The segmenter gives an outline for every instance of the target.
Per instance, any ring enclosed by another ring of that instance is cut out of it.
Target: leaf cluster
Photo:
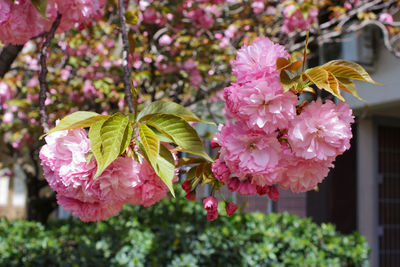
[[[81,111],[75,112],[63,118],[56,127],[50,130],[47,135],[57,131],[81,128],[89,128],[88,136],[91,144],[91,152],[97,163],[97,169],[94,179],[100,176],[109,165],[120,156],[125,154],[139,160],[143,156],[168,187],[174,196],[172,182],[175,172],[175,161],[171,151],[167,148],[165,143],[171,143],[175,145],[175,150],[190,153],[201,157],[206,161],[213,161],[204,150],[203,144],[196,131],[188,122],[203,122],[194,114],[182,106],[173,102],[161,101],[156,101],[147,106],[139,113],[124,115],[120,113],[116,113],[112,115],[103,115],[93,112]],[[212,175],[210,164],[208,164],[209,175]],[[88,161],[93,160],[89,156]]]

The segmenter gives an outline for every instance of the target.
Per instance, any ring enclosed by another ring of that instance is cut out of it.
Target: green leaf
[[[285,70],[282,70],[280,74],[280,79],[282,86],[284,90],[284,92],[286,92],[295,87],[298,81],[295,78],[297,77],[298,79],[298,76],[297,76],[293,79],[291,79]]]
[[[340,100],[345,101],[345,100],[340,94],[338,82],[334,75],[324,69],[324,68],[320,67],[316,67],[311,69],[310,69],[303,73],[304,76],[310,81],[316,85],[319,89],[323,89],[329,92],[340,99]]]
[[[123,138],[121,144],[120,155],[124,153],[126,149],[129,145],[131,141],[132,137],[133,128],[131,123],[128,123],[128,125],[125,130]]]
[[[202,143],[196,131],[183,119],[177,116],[168,114],[158,114],[149,118],[146,122],[150,125],[154,127],[169,138],[176,144],[186,152],[201,156],[210,161],[213,161],[205,151]]]
[[[47,0],[30,0],[32,4],[41,15],[45,18],[46,18],[47,2]]]
[[[356,90],[356,87],[354,83],[348,79],[346,78],[341,78],[339,77],[337,78],[339,82],[340,90],[342,90],[350,94],[351,94],[356,97],[360,100],[364,102],[367,102],[359,96]]]
[[[153,164],[157,159],[159,152],[160,147],[160,143],[158,138],[156,134],[146,125],[144,124],[140,124],[138,128],[139,128],[139,133],[140,139],[143,145],[150,163]]]
[[[100,131],[103,125],[106,120],[100,120],[102,121],[98,121],[91,125],[88,135],[90,142],[91,146],[91,150],[97,162],[98,165],[102,160],[102,143]]]
[[[151,166],[156,173],[163,181],[167,186],[174,197],[175,195],[173,188],[173,184],[172,182],[175,175],[175,170],[174,159],[170,151],[164,146],[160,144],[159,149],[159,153],[155,161],[150,161],[143,143],[139,139],[138,143],[140,151],[142,151],[143,155],[147,161]]]
[[[155,128],[148,125],[151,130],[156,134],[160,142],[173,143],[173,140],[172,140],[159,131]]]
[[[217,180],[214,175],[211,168],[211,163],[207,163],[203,168],[203,179],[202,184],[209,184],[213,185]]]
[[[276,62],[276,67],[277,65],[276,71],[283,70],[293,71],[297,71],[302,65],[303,63],[302,61],[298,61],[292,62],[289,60],[285,58],[281,57],[279,57]]]
[[[40,139],[44,136],[54,132],[57,131],[72,129],[89,127],[93,124],[98,121],[103,120],[109,117],[109,115],[101,115],[97,113],[93,112],[83,111],[78,111],[66,116],[66,117],[60,120],[56,127],[52,128],[49,132],[41,136]]]
[[[184,107],[183,106],[173,102],[165,101],[155,101],[145,107],[139,114],[137,119],[140,121],[143,121],[147,119],[156,114],[170,114],[178,116],[182,118],[187,121],[193,121],[207,123],[212,124],[214,123],[207,122],[202,120],[195,115],[195,114],[188,110]]]
[[[94,178],[95,180],[121,153],[121,148],[126,146],[127,139],[124,137],[126,133],[126,129],[129,123],[129,118],[119,113],[116,113],[104,121],[100,131],[101,143],[101,150],[102,154],[101,159],[98,163],[97,171]]]
[[[174,159],[171,153],[164,145],[160,145],[160,152],[157,159],[156,168],[156,172],[158,176],[162,179],[169,189],[172,195],[175,197],[175,195],[173,187],[173,182],[172,182],[175,175],[175,170]]]
[[[359,80],[371,83],[381,85],[377,83],[376,83],[365,70],[363,67],[356,63],[348,61],[342,60],[333,60],[321,66],[325,70],[330,72],[336,77]]]

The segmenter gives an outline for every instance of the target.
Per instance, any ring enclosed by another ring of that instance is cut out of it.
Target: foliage
[[[128,206],[119,215],[102,222],[86,224],[73,219],[51,221],[45,227],[39,223],[18,220],[10,222],[4,219],[0,219],[0,261],[8,266],[32,265],[63,266],[270,266],[366,266],[369,252],[365,238],[357,233],[349,235],[340,235],[331,224],[316,225],[309,219],[301,219],[291,214],[236,214],[229,218],[225,216],[214,222],[207,222],[202,208],[194,202],[188,202],[181,198],[166,199],[151,207]]]

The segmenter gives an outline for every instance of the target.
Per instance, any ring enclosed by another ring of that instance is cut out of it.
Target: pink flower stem
[[[48,90],[48,86],[46,78],[48,72],[47,65],[47,52],[50,44],[60,23],[62,14],[58,13],[57,17],[53,23],[51,27],[50,31],[45,34],[45,40],[42,46],[40,53],[40,62],[41,68],[39,76],[40,87],[39,98],[40,111],[41,123],[45,133],[49,131],[48,120],[48,116],[47,116],[45,103],[46,99],[46,93]]]
[[[125,100],[128,105],[129,111],[131,113],[135,113],[136,108],[135,110],[134,104],[132,100],[132,95],[130,77],[131,72],[131,68],[129,64],[129,44],[126,26],[125,11],[124,0],[118,0],[119,18],[121,30],[123,45],[123,58],[122,62],[124,73],[123,79],[124,83]],[[135,116],[136,118],[136,113]]]

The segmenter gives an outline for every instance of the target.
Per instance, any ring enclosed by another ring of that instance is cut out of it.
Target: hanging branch
[[[60,23],[62,14],[58,13],[56,20],[52,24],[50,31],[45,34],[45,40],[42,46],[40,53],[40,62],[41,68],[39,76],[40,89],[39,98],[40,112],[41,122],[44,132],[48,132],[49,128],[48,123],[48,116],[47,116],[45,103],[46,99],[46,93],[48,90],[48,86],[46,78],[48,72],[47,67],[47,53],[50,43],[53,38],[58,27]]]
[[[125,11],[124,0],[118,0],[119,16],[120,25],[121,29],[123,45],[123,59],[122,63],[124,71],[124,75],[123,78],[124,84],[125,100],[128,105],[129,111],[130,113],[134,113],[135,110],[134,105],[132,99],[131,83],[130,82],[131,67],[129,65],[129,44],[126,26]]]

